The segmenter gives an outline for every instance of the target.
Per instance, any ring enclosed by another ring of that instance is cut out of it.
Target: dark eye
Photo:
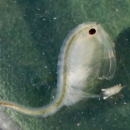
[[[92,28],[89,30],[89,34],[92,35],[94,35],[96,33],[96,29]]]

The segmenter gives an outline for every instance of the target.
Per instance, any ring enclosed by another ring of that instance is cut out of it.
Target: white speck
[[[80,126],[81,122],[76,124],[78,125],[76,126]]]
[[[58,18],[54,17],[53,19],[56,20]]]
[[[40,10],[40,8],[37,8],[37,10]]]
[[[48,91],[50,88],[50,86],[48,86]]]

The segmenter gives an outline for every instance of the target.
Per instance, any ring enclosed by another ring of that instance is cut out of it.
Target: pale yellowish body
[[[54,101],[48,105],[40,108],[28,108],[12,102],[2,101],[0,101],[0,105],[3,106],[14,109],[15,110],[24,114],[34,116],[48,116],[55,113],[57,111],[64,105],[68,106],[74,104],[78,102],[84,98],[99,97],[99,95],[91,94],[87,91],[86,93],[85,90],[90,90],[89,86],[90,80],[92,83],[95,78],[104,79],[110,79],[114,77],[116,67],[116,63],[114,45],[110,38],[101,25],[95,22],[87,22],[89,23],[84,23],[79,25],[70,32],[65,39],[61,48],[58,60],[58,65],[57,70],[58,72],[57,91]]]

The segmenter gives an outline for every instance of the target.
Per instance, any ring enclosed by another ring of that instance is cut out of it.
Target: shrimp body
[[[100,97],[99,96],[99,95],[89,93],[89,90],[91,86],[89,86],[89,82],[92,82],[95,78],[104,79],[110,79],[114,77],[116,66],[116,62],[114,44],[110,38],[101,25],[95,22],[87,22],[89,23],[84,23],[79,25],[71,31],[70,32],[65,39],[61,48],[58,60],[57,73],[58,73],[57,84],[57,92],[54,100],[48,105],[44,106],[40,108],[29,108],[12,102],[4,101],[0,101],[0,105],[3,106],[14,109],[15,110],[24,114],[32,116],[48,116],[53,114],[57,112],[61,107],[65,105],[68,106],[75,104],[84,98]],[[111,94],[107,94],[105,95],[109,95]]]

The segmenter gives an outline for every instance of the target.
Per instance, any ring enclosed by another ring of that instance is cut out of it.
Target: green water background
[[[116,47],[117,65],[116,76],[110,81],[101,81],[96,87],[97,92],[100,92],[101,88],[109,87],[113,85],[121,83],[123,85],[127,86],[120,94],[111,99],[105,100],[92,99],[86,100],[69,107],[64,107],[55,114],[46,118],[36,117],[29,117],[8,109],[6,109],[10,116],[14,115],[12,119],[22,130],[67,130],[65,129],[74,130],[95,130],[93,129],[102,130],[126,130],[130,129],[130,99],[129,95],[130,91],[130,80],[129,76],[130,68],[130,62],[129,58],[130,52],[130,0],[101,0],[97,1],[93,0],[42,0],[1,0],[0,3],[0,75],[0,98],[16,102],[26,106],[37,107],[48,104],[52,99],[56,88],[57,78],[57,63],[59,51],[63,41],[69,31],[78,25],[84,22],[95,21],[100,23],[105,29],[115,43]]]

